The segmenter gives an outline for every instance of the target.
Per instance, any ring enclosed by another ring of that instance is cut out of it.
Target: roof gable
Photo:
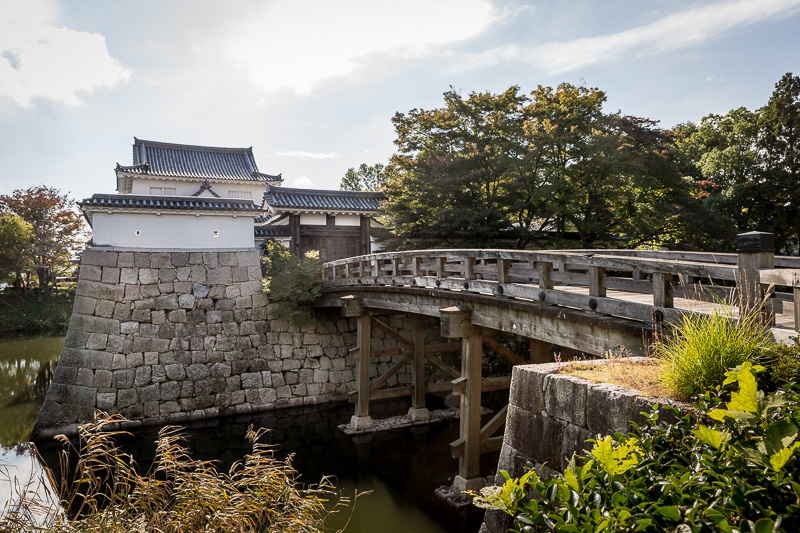
[[[297,189],[274,186],[267,184],[267,191],[264,196],[265,202],[269,207],[277,211],[307,210],[328,212],[333,211],[358,212],[366,214],[376,214],[380,208],[380,202],[386,198],[382,192],[363,192],[328,190]]]
[[[269,175],[259,171],[254,158],[252,148],[231,148],[185,145],[143,140],[134,138],[133,153],[133,165],[129,166],[117,165],[116,171],[158,177],[170,177],[200,179],[270,182],[282,181],[281,175]]]

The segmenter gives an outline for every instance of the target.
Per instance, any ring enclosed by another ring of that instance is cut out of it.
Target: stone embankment
[[[639,391],[605,383],[597,383],[575,376],[560,373],[564,363],[551,363],[534,365],[514,366],[503,443],[498,464],[498,473],[505,470],[513,477],[519,477],[527,471],[526,465],[532,464],[540,474],[547,477],[563,472],[573,454],[592,448],[587,440],[599,436],[631,431],[633,422],[642,425],[646,420],[642,413],[650,413],[655,404],[665,405],[669,400],[647,396]],[[489,511],[487,515],[481,533],[498,533],[507,531],[512,525],[510,517],[498,511]],[[495,484],[503,484],[504,478],[498,474],[495,479]],[[586,361],[585,364],[602,364],[610,361]],[[646,361],[646,358],[632,357],[631,361]],[[679,408],[689,408],[688,404],[679,404]]]
[[[186,252],[127,252],[93,249],[83,253],[74,307],[64,348],[34,430],[33,439],[61,433],[74,433],[79,423],[91,419],[97,410],[122,414],[136,425],[168,423],[344,399],[347,392],[354,389],[354,362],[347,349],[355,345],[355,323],[331,312],[305,328],[292,327],[287,321],[269,318],[273,305],[262,291],[259,257],[255,250]],[[411,379],[407,373],[392,377],[402,383]],[[376,361],[372,374],[390,362]],[[372,341],[384,345],[378,337]]]

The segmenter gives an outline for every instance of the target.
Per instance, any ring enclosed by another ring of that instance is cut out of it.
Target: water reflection
[[[13,447],[17,443],[27,440],[33,427],[38,411],[43,401],[64,342],[64,336],[51,337],[23,337],[0,341],[0,446],[5,449]]]

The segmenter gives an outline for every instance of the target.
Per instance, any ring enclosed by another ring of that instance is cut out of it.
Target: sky
[[[445,91],[498,93],[516,84],[527,94],[539,85],[554,87],[563,82],[599,88],[607,93],[606,110],[655,119],[665,128],[743,106],[753,110],[764,105],[784,72],[800,73],[800,0],[643,1],[639,0],[561,0],[541,1],[479,0],[0,0],[0,195],[38,185],[54,186],[78,201],[95,193],[115,193],[115,163],[131,164],[133,138],[187,144],[253,148],[260,172],[283,175],[284,186],[336,189],[348,167],[387,162],[395,150],[392,118],[396,112],[442,107]]]

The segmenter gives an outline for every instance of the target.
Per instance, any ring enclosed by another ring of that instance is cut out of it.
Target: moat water
[[[452,421],[349,437],[336,428],[348,421],[353,412],[352,405],[340,403],[301,408],[283,409],[244,417],[230,417],[190,424],[186,430],[194,458],[219,461],[225,469],[250,449],[244,437],[249,425],[270,429],[266,439],[283,455],[294,454],[294,464],[304,484],[317,484],[323,476],[332,476],[341,495],[352,499],[354,493],[370,492],[358,498],[352,511],[346,509],[329,522],[330,530],[335,531],[347,524],[346,533],[382,532],[449,533],[477,532],[483,515],[476,507],[459,512],[437,499],[433,491],[439,486],[451,483],[457,468],[457,460],[451,458],[449,443],[458,437],[458,421]],[[0,468],[22,480],[37,468],[29,445],[24,443],[32,427],[63,344],[63,336],[0,340]],[[141,465],[152,459],[158,428],[138,431],[125,445]],[[377,402],[372,409],[375,419],[404,414],[409,406],[404,401]],[[56,466],[59,447],[50,442],[39,444],[39,452],[48,466]],[[10,487],[0,479],[0,509],[11,495]],[[498,458],[484,457],[486,470],[491,471]],[[438,400],[430,397],[433,408]]]

